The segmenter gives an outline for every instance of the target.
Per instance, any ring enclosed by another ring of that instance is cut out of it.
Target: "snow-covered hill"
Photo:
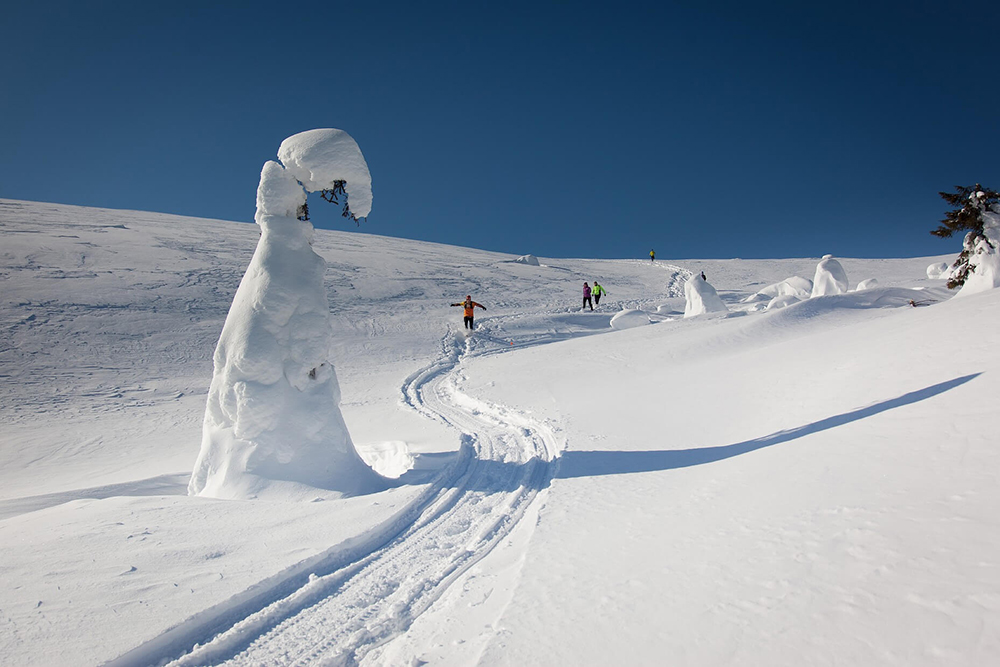
[[[997,394],[1000,298],[996,291],[955,299],[924,271],[942,258],[867,260],[838,258],[852,285],[875,277],[875,289],[816,298],[767,312],[753,295],[794,276],[811,279],[819,260],[601,260],[540,258],[537,266],[510,255],[354,233],[318,231],[313,246],[326,260],[342,410],[354,441],[369,463],[400,481],[384,493],[333,501],[221,501],[184,495],[199,444],[215,341],[259,234],[253,225],[152,214],[0,200],[0,328],[0,656],[13,665],[157,664],[406,664],[990,664],[1000,659]],[[684,283],[702,270],[729,310],[685,319]],[[467,338],[454,303],[468,294],[488,308]],[[582,282],[598,280],[609,292],[594,312],[580,310]],[[623,309],[647,325],[616,331],[610,320]]]

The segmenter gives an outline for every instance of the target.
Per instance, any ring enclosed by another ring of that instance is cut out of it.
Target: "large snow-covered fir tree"
[[[940,196],[954,208],[948,211],[938,227],[930,232],[935,235],[946,238],[957,232],[966,231],[962,250],[951,269],[947,284],[949,288],[963,287],[961,294],[1000,286],[1000,194],[977,183],[974,187],[956,186],[954,193],[939,192]]]
[[[314,229],[307,216],[306,193],[320,191],[341,203],[348,218],[367,216],[372,200],[369,169],[355,141],[343,130],[320,129],[294,135],[283,142],[277,155],[283,164],[269,160],[263,167],[257,194],[256,222],[262,228],[259,243],[235,296],[215,351],[213,376],[203,423],[202,445],[189,486],[190,494],[226,498],[283,497],[314,497],[316,488],[350,496],[384,488],[384,482],[357,454],[340,411],[340,389],[330,358],[331,334],[329,304],[323,280],[327,263],[310,247]]]

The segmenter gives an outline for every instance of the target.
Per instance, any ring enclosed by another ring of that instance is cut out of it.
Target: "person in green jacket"
[[[592,293],[594,300],[595,305],[599,305],[600,299],[602,295],[607,293],[605,289],[595,280],[594,282],[594,286],[592,289]]]

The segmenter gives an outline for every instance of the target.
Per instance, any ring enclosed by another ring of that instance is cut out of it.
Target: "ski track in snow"
[[[563,446],[555,429],[502,406],[484,404],[460,391],[464,358],[504,353],[510,341],[482,327],[471,334],[449,332],[442,340],[442,352],[435,361],[406,379],[401,389],[403,403],[426,417],[459,429],[463,444],[455,460],[440,473],[420,499],[402,512],[396,526],[362,538],[363,544],[354,549],[354,560],[342,553],[328,556],[305,577],[302,567],[294,568],[252,600],[234,599],[198,616],[108,664],[127,665],[169,664],[178,667],[193,665],[350,665],[361,664],[368,653],[402,633],[457,580],[509,535],[553,477],[553,462]],[[535,336],[518,346],[550,343]],[[502,317],[491,325],[502,326]]]

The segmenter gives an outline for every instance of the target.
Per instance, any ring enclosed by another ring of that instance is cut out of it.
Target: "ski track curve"
[[[172,667],[215,665],[351,666],[361,664],[367,654],[400,635],[457,580],[508,536],[553,478],[555,461],[564,444],[555,429],[516,410],[480,401],[460,391],[466,358],[504,353],[509,339],[498,338],[485,326],[470,335],[450,330],[441,340],[441,353],[434,361],[408,377],[401,386],[401,403],[426,417],[452,426],[461,433],[461,446],[455,461],[444,469],[421,496],[389,522],[346,548],[341,547],[292,567],[282,575],[197,616],[111,662],[109,666],[168,665]],[[660,266],[673,272],[666,292],[675,297],[691,272],[677,266]],[[543,337],[520,341],[519,347],[553,342]]]
[[[199,619],[207,634],[181,647],[178,642],[160,642],[162,651],[133,651],[110,665],[168,664],[174,667],[197,665],[357,665],[368,652],[400,634],[458,578],[489,553],[514,528],[552,476],[552,462],[559,452],[559,442],[552,429],[520,413],[473,399],[459,391],[463,359],[505,351],[485,334],[481,340],[450,332],[442,339],[442,353],[434,362],[408,377],[401,388],[403,403],[427,417],[451,425],[461,433],[462,444],[455,462],[446,468],[408,512],[412,520],[393,535],[348,564],[319,575],[313,573],[271,588],[274,592],[236,612],[228,608],[215,619]]]

